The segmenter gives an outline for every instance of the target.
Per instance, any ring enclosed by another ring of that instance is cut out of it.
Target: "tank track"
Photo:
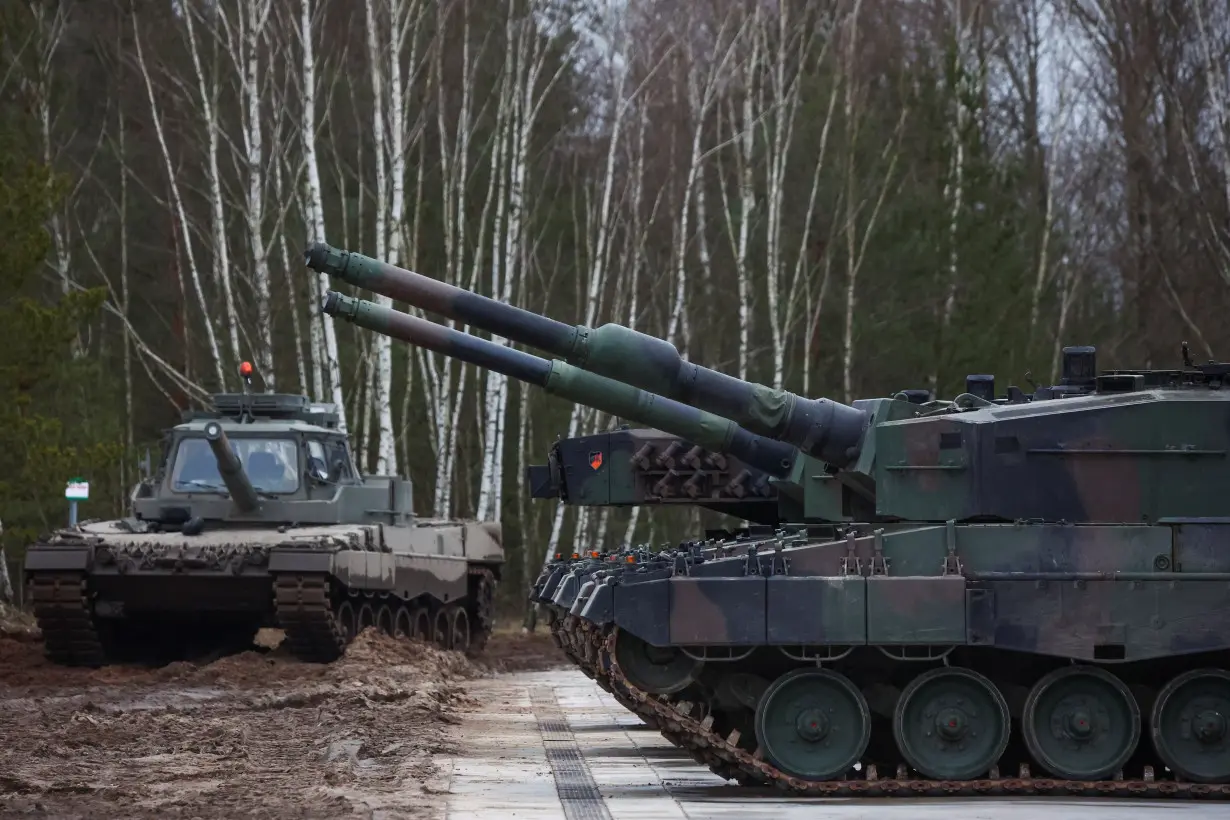
[[[111,662],[108,634],[99,628],[90,611],[87,575],[79,572],[49,572],[35,574],[28,582],[28,598],[42,635],[45,655],[57,665],[98,668]],[[277,620],[285,631],[288,647],[295,657],[308,662],[327,663],[342,657],[347,642],[346,636],[335,615],[326,576],[310,574],[279,575],[274,581],[274,601]],[[471,568],[471,575],[479,577],[476,585],[479,595],[474,607],[477,622],[471,633],[470,654],[482,651],[494,627],[494,575],[489,568]]]
[[[994,770],[991,777],[967,781],[948,781],[911,777],[903,764],[898,766],[894,777],[882,777],[873,763],[855,780],[806,781],[784,773],[756,753],[739,747],[737,731],[724,738],[711,729],[712,719],[691,717],[692,703],[642,692],[630,683],[619,668],[614,651],[617,628],[597,626],[572,615],[552,618],[551,628],[567,654],[606,691],[674,745],[688,752],[695,761],[719,776],[746,786],[772,786],[790,793],[813,796],[850,797],[995,796],[1094,796],[1128,798],[1160,798],[1230,800],[1230,785],[1193,783],[1154,779],[1155,766],[1144,766],[1143,778],[1096,781],[1073,781],[1031,776],[1028,765],[1021,766],[1017,777],[1002,777]]]
[[[341,657],[348,643],[347,635],[334,610],[329,578],[319,574],[284,574],[275,578],[274,598],[277,621],[285,632],[288,647],[297,658],[306,662],[329,663]],[[493,571],[484,567],[470,567],[469,574],[477,597],[472,606],[465,606],[474,615],[467,654],[473,655],[482,651],[494,628],[495,604],[495,580]]]
[[[491,568],[471,566],[468,571],[471,582],[471,588],[475,593],[473,611],[475,615],[475,622],[471,628],[471,641],[468,653],[472,655],[481,652],[484,648],[494,629],[495,621],[495,576]]]
[[[61,573],[40,573],[31,577],[27,588],[36,620],[41,631],[46,655],[54,663],[67,666],[99,667],[107,664],[107,648],[90,612],[87,580],[84,573],[65,572]]]
[[[321,575],[300,575],[291,574],[275,577],[274,598],[277,621],[284,630],[288,647],[295,656],[303,661],[328,663],[341,657],[347,643],[346,636],[334,613],[328,577]]]

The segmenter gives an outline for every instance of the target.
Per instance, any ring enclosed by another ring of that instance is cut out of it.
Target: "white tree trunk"
[[[844,232],[846,238],[847,266],[842,364],[843,402],[850,403],[853,393],[854,327],[857,304],[857,279],[859,268],[857,261],[856,223],[857,209],[854,200],[856,188],[855,177],[855,159],[852,147],[848,147],[847,152],[846,185],[846,208]],[[861,0],[855,0],[855,5],[848,22],[849,32],[847,37],[844,64],[844,108],[847,142],[852,146],[857,132],[855,117],[855,93],[857,81],[855,56],[857,52],[858,16],[861,6]]]
[[[524,57],[516,47],[515,26],[512,9],[506,9],[504,72],[501,78],[496,119],[495,145],[491,153],[491,179],[496,180],[496,208],[492,236],[490,283],[490,298],[507,302],[504,283],[510,280],[515,261],[508,253],[513,231],[511,210],[515,207],[507,193],[509,185],[509,154],[517,154],[516,144],[520,135],[521,98],[518,93],[521,83],[520,74],[525,70]],[[497,465],[502,447],[500,408],[500,396],[507,383],[507,377],[488,369],[484,374],[483,425],[483,443],[479,489],[476,515],[479,520],[496,520],[499,516],[502,477]],[[507,344],[504,338],[492,335],[491,342],[501,345]]]
[[[11,581],[9,572],[6,552],[4,547],[0,544],[0,605],[12,605],[14,602],[14,590]]]
[[[760,21],[761,7],[756,4],[751,41],[752,47],[746,65],[743,95],[741,132],[738,145],[741,208],[738,236],[735,254],[739,306],[738,321],[739,330],[738,377],[745,381],[748,377],[752,315],[751,279],[747,261],[752,222],[756,209],[756,193],[754,181],[754,143],[755,117],[759,114],[756,104],[758,84],[756,80],[759,69]]]
[[[635,330],[638,322],[638,298],[641,274],[646,264],[645,248],[648,236],[643,213],[644,192],[645,136],[648,123],[648,113],[645,105],[639,105],[637,113],[637,141],[632,155],[631,202],[630,230],[625,242],[625,269],[631,269],[628,284],[629,298],[627,326]],[[620,544],[621,548],[630,548],[633,544],[642,508],[636,505],[630,512],[626,528]]]
[[[365,17],[372,98],[372,135],[374,143],[374,162],[376,171],[375,228],[375,258],[388,261],[390,230],[389,157],[385,147],[386,126],[384,108],[386,95],[393,96],[391,88],[386,88],[385,73],[382,65],[387,45],[381,43],[378,34],[378,23],[373,0],[365,0]],[[384,475],[397,468],[390,462],[389,453],[395,463],[391,417],[391,339],[383,334],[374,334],[375,364],[374,389],[371,393],[372,404],[367,412],[377,417],[377,454],[374,467],[377,473]],[[392,299],[381,294],[375,294],[374,302],[384,307],[392,307]],[[397,55],[393,55],[394,62],[399,62]]]
[[[55,160],[52,132],[51,89],[53,61],[62,39],[67,20],[63,4],[29,3],[29,10],[34,18],[38,36],[37,45],[37,67],[33,85],[42,146],[44,164],[53,168]],[[69,243],[67,222],[58,210],[51,215],[50,226],[54,253],[52,265],[55,270],[63,293],[68,293],[72,289],[71,270],[72,261]],[[73,355],[78,356],[83,353],[78,339],[73,348]]]
[[[128,167],[125,135],[126,125],[122,104],[117,112],[117,145],[119,157],[119,177],[120,293],[121,324],[123,328],[123,358],[125,413],[124,466],[130,465],[134,452],[134,431],[132,357],[132,340],[127,328],[130,312],[128,205]],[[128,486],[126,469],[121,484]]]
[[[473,81],[477,60],[471,56],[469,2],[464,0],[461,5],[463,20],[461,43],[461,103],[458,109],[455,129],[451,134],[446,119],[447,101],[446,89],[439,79],[444,74],[443,49],[434,48],[437,84],[437,123],[442,173],[442,215],[444,227],[445,281],[463,287],[472,285],[482,264],[484,239],[494,193],[494,176],[490,181],[487,200],[480,220],[479,237],[475,245],[475,257],[469,284],[463,284],[465,266],[467,201],[469,174],[469,150],[475,126],[472,121]],[[468,387],[467,366],[446,357],[438,357],[418,349],[416,353],[431,411],[429,415],[436,469],[432,513],[437,517],[448,517],[451,513],[457,437],[455,427]],[[438,31],[446,28],[449,6],[436,5]],[[451,318],[443,323],[451,329],[456,324]],[[454,387],[454,370],[458,378]]]
[[[304,353],[301,322],[297,300],[289,297],[286,302],[292,321],[292,334],[297,377],[300,392],[307,394],[314,387],[309,387],[306,361]],[[286,293],[292,296],[297,290],[297,283],[292,273],[291,262],[284,229],[279,228],[277,232],[277,240]],[[273,164],[275,198],[279,202],[283,201],[284,192],[281,161]]]
[[[247,181],[246,222],[251,260],[251,277],[256,303],[258,342],[254,356],[267,393],[277,389],[273,356],[270,273],[267,246],[264,236],[264,189],[265,185],[262,116],[263,91],[259,52],[271,10],[271,0],[245,0],[245,15],[240,22],[239,45],[242,65],[241,96],[244,102],[243,142]]]
[[[302,52],[301,76],[302,112],[301,132],[303,143],[308,211],[308,238],[310,242],[327,242],[322,190],[317,152],[315,107],[317,88],[316,84],[313,30],[313,0],[301,0],[299,33]],[[314,370],[323,376],[322,395],[326,392],[340,414],[340,430],[347,431],[347,425],[335,325],[319,312],[317,305],[313,305],[310,314],[312,318],[313,354],[324,358],[314,358]],[[315,279],[314,295],[318,300],[329,288],[329,277],[321,272]]]
[[[198,12],[191,4],[186,4],[183,16],[186,27],[189,50],[197,82],[200,112],[207,138],[206,171],[211,218],[212,257],[214,278],[221,290],[223,298],[223,327],[229,343],[232,363],[240,360],[237,313],[233,294],[224,209],[224,203],[218,157],[220,138],[220,125],[218,119],[218,105],[219,85],[216,77],[207,78],[200,59],[199,46],[193,19]]]
[[[1192,0],[1192,6],[1197,20],[1203,71],[1213,114],[1211,123],[1216,149],[1213,153],[1220,167],[1226,207],[1230,207],[1230,67],[1215,56],[1213,38],[1209,28],[1224,33],[1228,21],[1224,11],[1220,20],[1214,18],[1212,28],[1207,18],[1203,0]],[[1202,216],[1212,244],[1218,254],[1218,263],[1223,280],[1230,284],[1230,226],[1223,222],[1219,224],[1212,209],[1206,209]],[[1200,190],[1205,184],[1196,168],[1196,162],[1188,159],[1196,189]],[[1194,150],[1190,136],[1187,140],[1189,158]]]
[[[501,135],[499,148],[493,155],[493,172],[501,175],[491,268],[491,297],[503,303],[511,303],[514,288],[524,277],[523,265],[526,212],[526,190],[530,161],[529,153],[532,136],[543,102],[569,64],[569,54],[565,55],[556,73],[540,88],[540,80],[548,54],[548,47],[537,25],[538,6],[532,2],[524,14],[516,21],[510,4],[506,30],[505,76],[510,80],[501,101],[509,100],[512,104],[500,112],[507,127],[507,138]],[[500,516],[503,504],[505,429],[509,387],[507,376],[488,370],[485,383],[483,452],[478,513],[479,519],[494,520]],[[492,335],[492,341],[502,346],[508,345],[506,339]],[[505,173],[507,177],[507,200],[503,194]],[[498,246],[503,230],[503,247]]]
[[[687,46],[687,94],[691,118],[692,136],[690,161],[679,206],[678,220],[675,226],[674,269],[674,289],[665,338],[673,343],[677,336],[682,336],[684,348],[681,352],[684,358],[688,357],[687,345],[690,334],[686,307],[688,288],[687,252],[691,228],[691,204],[696,192],[706,154],[702,149],[704,136],[704,124],[716,100],[724,73],[736,50],[739,39],[737,32],[716,59],[710,54],[710,62],[702,81],[700,57],[691,46]],[[728,10],[715,37],[718,44],[724,40],[731,10]],[[703,265],[708,246],[702,243],[701,248]],[[683,37],[691,44],[691,38]]]
[[[134,34],[134,43],[139,69],[146,91],[161,157],[167,176],[176,218],[183,238],[185,255],[188,262],[195,297],[201,305],[207,304],[191,239],[191,229],[180,192],[175,169],[166,140],[162,121],[148,68],[144,59],[141,35],[138,26],[138,16],[134,13],[131,17]],[[217,382],[223,389],[227,383],[222,365],[220,350],[213,325],[209,315],[202,316],[208,347],[213,361]]]
[[[584,324],[591,327],[595,325],[599,312],[608,272],[610,235],[612,228],[612,210],[615,194],[615,171],[623,124],[627,109],[634,98],[625,98],[626,66],[612,61],[609,69],[613,72],[610,102],[613,112],[604,171],[598,193],[597,217],[586,221],[595,232],[590,243],[593,249],[589,262],[584,307],[585,313]],[[562,535],[567,505],[561,503],[557,505],[546,553],[546,561],[556,552]],[[566,438],[576,437],[588,409],[575,404],[571,410]],[[622,27],[617,36],[616,48],[626,47],[628,31]],[[577,534],[583,533],[584,507],[578,511]]]
[[[2,541],[0,541],[0,604],[11,604],[14,600],[14,595],[7,564],[7,556]],[[0,539],[2,539],[4,529],[2,520],[0,520]]]
[[[767,161],[766,198],[767,202],[766,281],[773,355],[773,386],[780,389],[784,385],[787,344],[800,296],[805,289],[799,279],[805,268],[801,258],[788,282],[784,280],[783,217],[788,162],[796,113],[799,105],[799,74],[801,67],[807,64],[811,37],[808,32],[794,29],[798,26],[788,15],[789,4],[782,4],[777,11],[778,27],[768,85],[769,103],[760,107],[768,113],[765,120]],[[787,58],[792,45],[797,51],[788,76]],[[818,186],[812,185],[813,203]],[[806,255],[805,241],[799,254]],[[808,219],[804,232],[810,227]]]

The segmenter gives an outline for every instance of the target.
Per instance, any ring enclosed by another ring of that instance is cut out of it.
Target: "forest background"
[[[373,255],[569,323],[619,322],[672,341],[691,360],[769,385],[845,400],[918,386],[953,395],[968,372],[994,373],[1002,386],[1054,380],[1062,345],[1098,344],[1100,366],[1177,366],[1184,339],[1199,358],[1230,355],[1230,6],[1220,0],[104,0],[20,0],[0,10],[0,513],[8,559],[18,563],[29,539],[65,520],[64,481],[80,475],[92,484],[83,518],[120,514],[141,457],[185,408],[201,406],[211,391],[238,388],[238,362],[254,361],[259,386],[341,403],[364,470],[410,474],[419,514],[502,519],[511,565],[501,592],[516,607],[550,544],[666,543],[702,525],[697,512],[576,509],[526,498],[524,465],[543,461],[553,439],[608,427],[613,420],[483,372],[320,317],[317,307],[322,282],[303,268],[301,250],[316,239]]]

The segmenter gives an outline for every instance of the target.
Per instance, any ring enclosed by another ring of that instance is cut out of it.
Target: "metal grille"
[[[531,703],[556,785],[558,795],[566,817],[570,820],[613,820],[610,813],[583,757],[573,734],[562,714],[553,691],[539,688],[530,691]]]

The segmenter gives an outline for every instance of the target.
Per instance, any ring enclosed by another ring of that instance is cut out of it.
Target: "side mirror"
[[[307,472],[310,478],[320,483],[329,483],[329,473],[324,463],[320,458],[314,457],[309,457],[307,464]]]

